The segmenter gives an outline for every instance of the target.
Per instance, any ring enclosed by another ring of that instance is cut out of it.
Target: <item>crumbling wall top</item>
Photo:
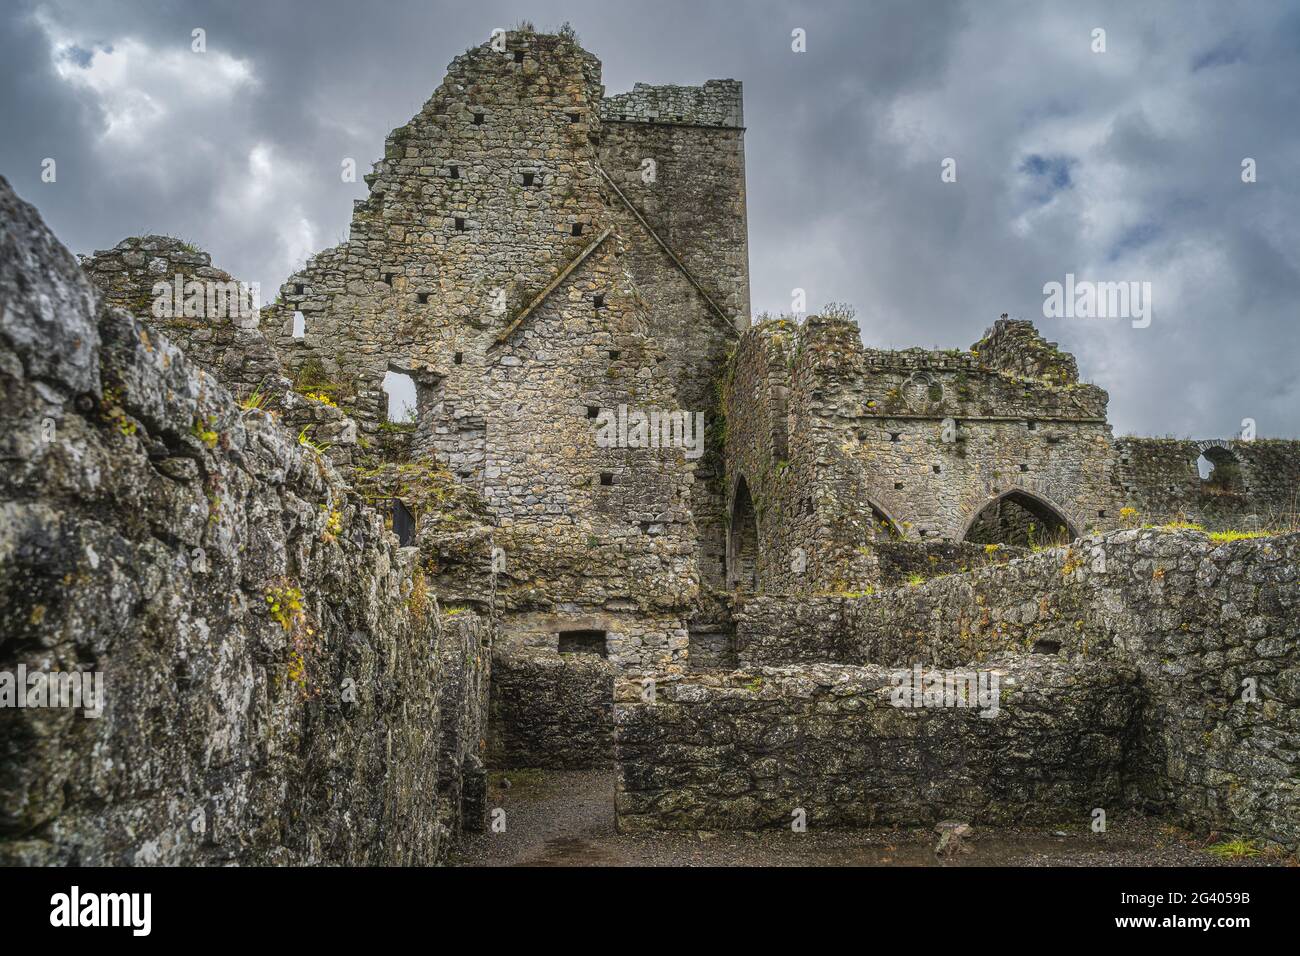
[[[985,366],[1026,378],[1043,379],[1054,385],[1067,385],[1078,383],[1078,368],[1074,356],[1060,350],[1056,343],[1046,341],[1029,320],[1011,320],[1004,314],[971,349]]]
[[[647,122],[744,128],[742,82],[730,79],[706,81],[703,86],[653,85],[637,82],[631,92],[606,97],[601,104],[601,119],[608,122]]]

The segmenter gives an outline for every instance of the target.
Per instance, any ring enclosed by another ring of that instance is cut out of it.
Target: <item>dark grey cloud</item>
[[[1300,123],[1300,13],[1283,5],[1167,2],[1052,5],[974,2],[788,4],[559,2],[546,4],[405,2],[89,3],[50,1],[10,4],[0,16],[0,169],[74,250],[85,253],[145,231],[173,233],[204,246],[220,266],[272,289],[303,258],[342,239],[363,184],[340,181],[340,161],[352,157],[362,173],[381,155],[384,135],[419,110],[455,55],[526,18],[545,29],[569,21],[603,62],[606,89],[732,76],[745,82],[754,311],[786,312],[794,288],[806,289],[809,304],[853,302],[869,345],[966,347],[1002,312],[1034,319],[1046,335],[1078,354],[1084,375],[1110,391],[1116,431],[1227,436],[1253,417],[1262,435],[1299,435],[1300,279]],[[1086,280],[1151,282],[1155,317],[1144,330],[1124,320],[1044,318],[1043,286],[1069,274]],[[1241,183],[1241,162],[1248,156],[1258,163],[1258,183]],[[39,181],[44,157],[58,161],[57,183]],[[206,30],[207,54],[190,52],[194,28]],[[791,52],[792,29],[807,31],[807,53]],[[957,182],[939,179],[944,158],[956,160]],[[1093,29],[1106,30],[1106,53],[1091,51]]]

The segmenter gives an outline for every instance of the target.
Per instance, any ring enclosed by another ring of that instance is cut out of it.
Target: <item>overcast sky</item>
[[[901,2],[790,4],[676,2],[465,3],[417,2],[16,2],[0,11],[0,170],[76,253],[109,247],[125,236],[156,231],[189,239],[213,254],[214,263],[270,292],[309,255],[345,239],[353,201],[366,187],[340,182],[340,159],[353,156],[361,173],[381,156],[386,132],[410,119],[439,83],[451,58],[526,17],[545,30],[569,21],[603,64],[607,93],[625,91],[635,82],[691,84],[728,76],[744,81],[753,310],[789,312],[793,288],[805,289],[811,310],[831,301],[854,303],[868,345],[968,347],[1001,312],[1034,320],[1045,335],[1078,355],[1083,377],[1109,390],[1115,432],[1226,438],[1254,418],[1260,437],[1300,436],[1300,4]],[[1151,282],[1152,320],[1044,317],[1044,286],[1069,274],[1080,280]],[[40,182],[45,157],[57,160],[57,182]],[[207,53],[190,51],[194,28],[206,30]],[[806,53],[791,50],[794,29],[806,31]],[[1241,181],[1245,158],[1254,159],[1257,182]],[[940,179],[947,158],[956,162],[956,183]]]

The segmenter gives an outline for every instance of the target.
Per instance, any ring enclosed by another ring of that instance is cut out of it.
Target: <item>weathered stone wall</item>
[[[375,436],[386,428],[381,380],[388,371],[410,373],[419,401],[410,454],[431,457],[480,492],[499,527],[496,537],[507,562],[497,587],[508,641],[516,647],[551,647],[571,618],[599,619],[611,635],[611,661],[628,668],[683,665],[687,651],[686,620],[699,588],[693,461],[679,448],[597,447],[598,415],[621,406],[665,413],[687,408],[677,386],[701,375],[670,364],[650,307],[629,272],[629,246],[647,238],[620,233],[627,213],[612,214],[596,148],[602,133],[600,63],[567,35],[549,36],[523,30],[510,32],[504,53],[484,44],[453,60],[445,80],[413,120],[389,135],[384,157],[367,178],[371,195],[355,207],[349,241],[317,256],[281,287],[282,303],[264,311],[264,325],[282,328],[278,344],[291,370],[313,369],[344,388],[364,435]],[[295,310],[305,317],[305,338],[290,335]],[[683,308],[703,322],[699,304]],[[720,508],[713,504],[711,523],[719,525]]]
[[[76,261],[0,179],[0,455],[7,463],[0,475],[0,672],[101,672],[106,699],[98,719],[66,707],[0,707],[0,859],[25,864],[429,864],[443,859],[458,828],[482,822],[482,744],[491,619],[474,611],[445,617],[427,587],[418,548],[403,549],[328,462],[261,411],[247,410],[163,336],[96,299]]]
[[[904,584],[914,584],[937,577],[965,572],[992,564],[1001,564],[1029,553],[1025,548],[998,545],[994,546],[933,541],[919,542],[886,540],[876,542],[872,549],[879,566],[878,574],[881,587],[893,587]]]
[[[194,364],[210,372],[242,399],[261,384],[272,385],[283,373],[273,349],[259,327],[260,297],[250,313],[250,299],[238,305],[229,292],[252,289],[213,265],[209,254],[177,238],[161,236],[128,237],[109,250],[99,250],[81,262],[107,304],[124,310],[167,335]],[[183,291],[188,284],[201,283],[202,291],[195,287],[178,302],[157,287],[160,282]],[[208,288],[226,293],[225,300],[206,296]]]
[[[601,105],[602,129],[599,155],[603,167],[651,228],[699,282],[737,330],[748,327],[750,311],[742,84],[733,80],[709,80],[701,87],[635,85],[633,92],[605,98]]]
[[[1115,440],[1117,463],[1115,478],[1125,504],[1137,512],[1135,520],[1147,523],[1190,520],[1211,529],[1260,530],[1300,528],[1300,441],[1270,439],[1196,440],[1126,437]],[[1202,479],[1196,461],[1204,453],[1215,467],[1207,478]]]
[[[854,664],[955,667],[1013,652],[1098,662],[1119,661],[1138,669],[1144,709],[1139,742],[1130,757],[1131,798],[1198,826],[1219,828],[1290,845],[1300,842],[1300,785],[1294,771],[1300,740],[1295,724],[1300,688],[1300,533],[1217,545],[1201,532],[1116,531],[1010,562],[876,594],[850,598],[757,597],[741,603],[736,612],[738,661],[744,666],[832,661]],[[1253,699],[1246,699],[1244,680],[1253,682]]]
[[[107,304],[125,310],[147,326],[163,334],[183,350],[191,364],[212,375],[242,401],[276,413],[286,427],[322,448],[333,463],[345,468],[354,464],[362,450],[355,422],[337,406],[338,398],[306,377],[296,385],[286,377],[274,349],[261,330],[259,310],[246,314],[250,299],[237,301],[231,292],[251,288],[212,266],[209,254],[170,236],[127,237],[112,248],[82,259],[83,267]],[[171,287],[171,294],[155,286],[161,282]]]
[[[1116,807],[1124,797],[1123,759],[1136,732],[1138,705],[1134,676],[1121,667],[1029,657],[989,666],[1000,678],[997,716],[982,716],[978,708],[894,707],[889,672],[883,668],[822,665],[797,668],[768,668],[667,679],[657,684],[654,703],[642,702],[639,684],[620,680],[616,710],[617,810],[619,829],[625,832],[662,829],[745,829],[789,827],[800,809],[809,828],[931,824],[948,817],[992,824],[1083,822],[1095,807]]]
[[[1033,343],[1029,371],[1044,369],[1044,354],[1060,355],[1029,329],[1012,335],[1004,321],[990,331],[997,365],[987,365],[978,347],[969,352],[886,351],[863,348],[856,324],[841,317],[811,317],[800,327],[786,321],[764,323],[742,335],[727,385],[727,459],[733,534],[738,533],[734,501],[742,478],[753,498],[758,518],[758,587],[774,592],[855,591],[876,584],[872,542],[880,537],[961,542],[983,510],[1005,499],[1042,511],[1042,524],[1064,523],[1072,535],[1113,524],[1119,509],[1112,481],[1112,454],[1104,391],[1071,378],[1072,361],[1063,356],[1044,377],[1029,378],[1005,370],[1014,365],[1012,341]]]
[[[682,407],[705,415],[707,437],[702,458],[695,462],[692,502],[698,538],[698,562],[702,582],[717,589],[725,586],[725,488],[718,378],[736,342],[736,330],[749,325],[749,283],[743,131],[740,125],[741,87],[733,81],[710,81],[703,87],[648,87],[639,83],[635,92],[603,100],[599,162],[607,179],[606,204],[620,234],[629,238],[626,264],[647,304],[651,338],[663,346],[663,363],[673,380]]]
[[[489,732],[489,765],[494,769],[533,768],[537,767],[573,769],[611,765],[613,758],[613,702],[615,670],[608,661],[593,655],[583,654],[499,653],[494,660]]]

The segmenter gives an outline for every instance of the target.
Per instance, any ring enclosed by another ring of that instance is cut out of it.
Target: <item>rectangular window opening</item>
[[[534,186],[536,174],[532,172],[524,172],[522,175],[522,183],[525,188],[530,188]]]
[[[599,630],[572,630],[570,631],[560,631],[558,637],[558,650],[560,654],[585,654],[594,655],[604,658],[608,657],[606,632]]]
[[[455,217],[455,230],[463,233],[466,229],[465,219],[461,217]]]
[[[583,232],[583,223],[572,223],[572,235],[576,237],[582,236]]]
[[[612,472],[601,472],[600,474],[599,481],[601,486],[612,486],[614,482],[614,477]]]

